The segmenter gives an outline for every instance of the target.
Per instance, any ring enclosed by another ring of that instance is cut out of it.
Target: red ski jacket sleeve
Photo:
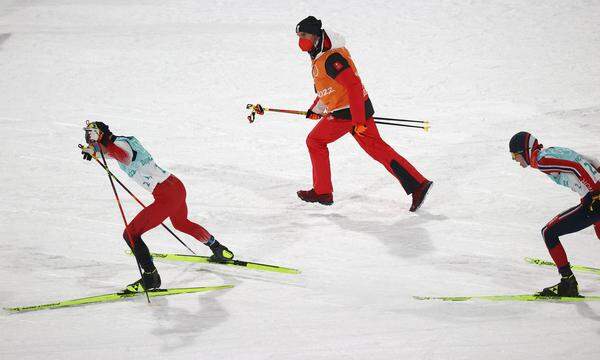
[[[366,124],[365,105],[365,101],[363,97],[363,86],[359,77],[354,73],[352,69],[348,67],[338,74],[335,80],[344,86],[348,92],[350,106],[350,110],[352,117],[352,124]]]
[[[111,142],[106,148],[107,155],[113,158],[119,162],[126,164],[124,165],[128,165],[131,163],[132,157],[132,152],[126,150],[121,147],[113,142]]]

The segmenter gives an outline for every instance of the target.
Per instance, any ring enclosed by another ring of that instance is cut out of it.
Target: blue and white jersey
[[[152,192],[158,183],[162,182],[168,178],[170,174],[155,163],[152,157],[148,152],[135,137],[118,136],[114,141],[115,145],[127,152],[130,156],[131,162],[127,165],[119,161],[118,165],[125,173],[137,183],[150,192]]]
[[[548,175],[552,180],[558,184],[569,188],[583,197],[591,191],[595,191],[600,189],[600,174],[597,160],[578,153],[570,149],[561,147],[548,147],[550,148],[540,150],[535,157],[535,161],[532,165]]]

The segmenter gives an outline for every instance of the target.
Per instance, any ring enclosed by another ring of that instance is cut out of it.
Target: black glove
[[[107,146],[111,143],[114,142],[114,136],[107,125],[102,122],[96,122],[96,124],[101,133],[101,135],[98,142],[102,144],[102,145],[106,147]]]
[[[314,120],[316,120],[322,117],[323,116],[314,112],[310,109],[309,109],[306,114],[306,118]]]
[[[597,215],[600,214],[600,191],[596,191],[591,193],[591,198],[590,202],[588,206],[589,213],[593,215]]]
[[[91,160],[95,155],[95,149],[93,145],[88,145],[86,146],[80,146],[82,155],[84,160],[91,161]]]

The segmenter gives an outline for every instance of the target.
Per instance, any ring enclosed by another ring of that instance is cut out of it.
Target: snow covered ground
[[[555,215],[578,201],[576,194],[557,186],[538,171],[520,169],[507,153],[507,140],[518,130],[532,131],[544,144],[565,146],[599,157],[600,111],[600,3],[596,1],[299,1],[77,0],[0,0],[0,280],[0,306],[28,305],[116,291],[138,276],[121,238],[122,224],[107,178],[96,164],[82,161],[76,145],[82,141],[84,119],[106,121],[117,134],[136,135],[156,157],[159,164],[179,176],[187,186],[191,217],[203,224],[242,259],[301,268],[301,276],[274,274],[217,266],[157,263],[166,287],[235,284],[232,290],[155,299],[150,306],[143,299],[14,315],[0,313],[0,359],[188,359],[502,359],[547,358],[597,359],[600,355],[600,303],[450,303],[414,301],[412,295],[520,294],[533,292],[558,281],[557,271],[526,264],[524,256],[549,258],[538,230]],[[295,23],[311,13],[324,21],[325,27],[343,33],[378,115],[430,119],[432,132],[380,126],[381,136],[436,183],[420,212],[408,213],[410,201],[396,180],[363,152],[349,135],[330,146],[336,203],[329,208],[300,202],[294,192],[311,187],[310,163],[304,140],[313,123],[291,115],[269,113],[250,126],[246,121],[245,104],[258,101],[268,106],[306,110],[313,98],[309,59],[298,50]],[[572,263],[600,266],[600,243],[589,229],[562,239]],[[185,253],[185,249],[160,228],[144,237],[152,250]],[[600,294],[599,277],[579,274],[580,290],[586,294]],[[139,208],[123,193],[129,219]],[[188,237],[183,237],[196,251],[207,255],[207,249]],[[151,196],[121,177],[147,203]]]

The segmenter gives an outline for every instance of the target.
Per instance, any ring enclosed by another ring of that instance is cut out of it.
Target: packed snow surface
[[[600,2],[579,0],[415,1],[330,1],[56,0],[0,0],[0,270],[2,307],[38,304],[117,291],[140,276],[121,236],[124,227],[106,175],[96,163],[83,161],[78,150],[85,119],[107,122],[116,134],[135,135],[153,154],[158,164],[177,175],[186,185],[190,214],[242,259],[300,268],[301,275],[286,275],[211,265],[157,262],[165,288],[233,284],[234,289],[153,299],[150,305],[142,298],[114,303],[18,314],[0,313],[0,359],[500,359],[598,359],[600,355],[600,303],[448,302],[413,300],[413,296],[529,294],[558,281],[557,271],[524,263],[524,256],[550,259],[539,231],[552,217],[580,201],[575,193],[554,184],[539,171],[520,168],[508,154],[508,139],[519,130],[531,131],[545,146],[564,146],[600,158]],[[380,126],[382,137],[436,184],[420,211],[409,214],[410,199],[392,176],[347,136],[330,145],[335,203],[329,208],[299,201],[295,191],[312,187],[312,179],[305,139],[315,122],[293,115],[268,113],[250,124],[245,120],[247,102],[305,111],[314,98],[309,58],[298,49],[295,24],[310,14],[323,20],[324,27],[343,34],[378,116],[431,120],[432,131]],[[591,228],[561,239],[572,263],[600,267],[600,243]],[[143,237],[154,252],[186,253],[186,249],[160,227]],[[600,295],[598,276],[579,273],[580,292]],[[147,204],[153,199],[110,162],[115,173]],[[129,220],[140,207],[123,191],[119,192]],[[199,254],[209,254],[207,247],[182,234],[182,239]]]

